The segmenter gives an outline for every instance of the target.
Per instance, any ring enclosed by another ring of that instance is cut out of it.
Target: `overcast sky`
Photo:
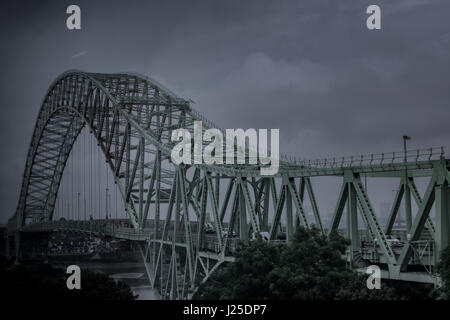
[[[41,102],[50,83],[63,71],[74,68],[98,72],[134,71],[154,78],[181,96],[195,101],[194,107],[223,128],[280,128],[280,151],[293,155],[308,158],[401,150],[403,134],[412,135],[411,148],[449,145],[450,131],[450,0],[339,1],[335,0],[257,1],[28,1],[14,0],[0,3],[0,34],[2,39],[0,85],[0,107],[2,164],[0,168],[1,224],[13,214],[17,203],[26,155]],[[366,7],[371,4],[379,4],[382,11],[382,30],[371,31],[366,28]],[[66,7],[77,3],[81,8],[81,31],[69,31],[66,27]]]

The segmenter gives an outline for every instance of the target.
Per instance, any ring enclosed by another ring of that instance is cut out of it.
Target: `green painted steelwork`
[[[297,225],[316,226],[325,233],[336,232],[347,205],[347,232],[350,239],[349,258],[356,268],[362,263],[379,263],[387,265],[388,269],[383,271],[386,277],[404,280],[425,281],[429,278],[408,271],[408,266],[416,262],[416,246],[424,230],[434,236],[432,255],[437,259],[439,252],[449,244],[450,215],[449,172],[450,161],[446,159],[442,148],[355,157],[312,160],[298,160],[282,155],[278,173],[273,176],[260,176],[260,163],[250,165],[200,164],[176,166],[169,160],[173,144],[170,140],[172,131],[178,128],[186,128],[193,134],[193,121],[202,121],[203,129],[219,128],[191,107],[191,101],[179,97],[150,78],[135,74],[111,74],[89,73],[74,70],[63,73],[52,83],[42,103],[28,152],[17,210],[8,223],[8,243],[14,244],[16,260],[20,259],[20,233],[59,229],[94,233],[129,239],[137,242],[151,284],[166,298],[177,299],[191,298],[199,282],[204,281],[225,261],[232,262],[238,240],[247,243],[258,234],[269,232],[270,241],[276,241],[282,228],[282,218],[286,219],[287,239],[290,240]],[[86,221],[61,223],[52,220],[56,200],[63,171],[75,140],[83,128],[88,128],[97,141],[104,155],[124,203],[131,227],[125,230],[117,227],[113,222]],[[381,226],[368,194],[360,180],[366,177],[399,179],[399,184],[387,225]],[[320,203],[316,201],[312,178],[323,176],[341,177],[342,185],[330,226],[323,225],[320,213]],[[406,210],[409,216],[411,192],[419,208],[414,220],[408,221],[408,231],[412,237],[396,249],[389,240],[402,199],[406,198]],[[372,249],[361,245],[357,217],[361,217],[368,232]],[[415,177],[429,177],[430,181],[425,194],[421,196],[414,183]],[[208,207],[212,210],[214,234],[206,234],[205,228],[208,217]],[[308,219],[304,206],[306,191],[315,220]],[[226,193],[222,196],[219,191],[221,181],[227,181]],[[432,221],[430,211],[433,204],[436,208],[436,220]],[[166,212],[162,212],[161,204],[165,204]],[[273,220],[269,217],[273,210]]]

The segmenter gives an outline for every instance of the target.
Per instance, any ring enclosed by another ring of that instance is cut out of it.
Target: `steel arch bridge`
[[[441,149],[419,150],[397,153],[308,161],[282,156],[278,173],[272,176],[260,176],[261,164],[251,165],[206,164],[176,165],[169,160],[173,144],[170,139],[172,131],[183,127],[192,132],[194,121],[202,121],[204,131],[216,126],[192,108],[189,101],[179,97],[152,79],[137,74],[123,73],[110,74],[90,73],[74,70],[61,74],[51,85],[42,103],[28,152],[18,205],[15,214],[8,222],[7,249],[19,259],[21,234],[52,230],[72,230],[134,240],[138,244],[150,282],[164,297],[173,299],[190,298],[200,281],[204,281],[224,262],[232,262],[237,240],[248,243],[252,234],[267,232],[274,241],[280,228],[284,228],[289,242],[297,225],[308,227],[314,225],[327,234],[337,230],[344,212],[347,216],[347,235],[351,241],[348,252],[348,258],[354,268],[362,267],[368,263],[383,266],[383,278],[436,283],[437,279],[432,267],[449,241],[450,215],[449,162]],[[121,227],[114,221],[53,221],[54,208],[62,175],[74,142],[84,126],[88,128],[104,155],[125,206],[130,227]],[[363,177],[386,177],[398,180],[399,186],[392,207],[387,225],[381,226],[362,181]],[[339,177],[342,183],[330,226],[323,225],[311,178],[321,176]],[[402,200],[405,201],[408,239],[400,245],[392,243],[389,238]],[[429,177],[428,185],[424,194],[420,194],[415,184],[415,177]],[[208,207],[212,211],[214,232],[206,234],[204,226]],[[362,219],[367,231],[367,245],[362,245],[358,228],[358,216]],[[314,218],[309,218],[304,207],[305,196],[309,198]],[[426,272],[412,271],[410,267],[416,265],[430,265]],[[411,213],[411,194],[419,209],[413,217]],[[220,182],[226,184],[225,192],[219,193]],[[435,211],[434,221],[429,214],[434,204]],[[160,210],[163,203],[166,210],[165,214]],[[286,222],[285,228],[280,225],[283,218]]]

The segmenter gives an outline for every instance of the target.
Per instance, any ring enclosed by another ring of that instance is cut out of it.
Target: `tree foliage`
[[[88,270],[82,270],[81,275],[81,290],[68,290],[66,284],[67,275],[62,269],[55,269],[47,265],[21,266],[7,269],[6,264],[2,263],[0,270],[0,282],[2,285],[2,291],[8,294],[8,299],[26,299],[39,300],[43,299],[68,300],[132,300],[136,299],[128,285],[120,281],[116,282],[106,275]]]
[[[441,252],[440,260],[436,267],[436,271],[440,276],[442,280],[442,286],[439,290],[439,292],[441,296],[441,298],[446,299],[450,299],[450,246],[445,249]]]
[[[343,258],[348,243],[346,239],[336,234],[328,238],[315,229],[298,228],[293,240],[289,245],[276,243],[268,243],[260,240],[251,242],[248,246],[242,246],[236,255],[236,262],[227,264],[220,268],[204,283],[200,287],[193,299],[279,299],[283,300],[294,299],[307,300],[318,299],[322,300],[341,299],[410,299],[408,285],[403,285],[403,292],[399,291],[397,287],[383,280],[381,290],[369,290],[366,285],[367,276],[359,274],[347,268],[346,262]],[[429,289],[423,290],[428,297]]]

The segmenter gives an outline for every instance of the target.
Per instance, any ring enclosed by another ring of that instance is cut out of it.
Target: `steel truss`
[[[358,229],[358,215],[362,218],[371,238],[376,241],[379,248],[380,262],[388,266],[387,277],[407,280],[407,268],[414,251],[414,241],[419,240],[424,229],[433,236],[437,254],[449,244],[449,181],[449,161],[441,154],[437,160],[433,151],[423,154],[418,151],[413,160],[397,161],[409,155],[375,156],[337,160],[301,161],[284,158],[280,163],[279,172],[273,176],[260,176],[260,165],[173,165],[169,159],[173,144],[170,140],[172,131],[178,128],[185,128],[193,132],[194,121],[202,121],[203,130],[217,127],[190,107],[190,101],[180,98],[153,80],[137,74],[108,74],[88,73],[74,70],[61,74],[50,87],[42,104],[28,152],[19,201],[15,215],[9,220],[8,235],[14,238],[17,259],[20,254],[20,233],[40,224],[52,221],[56,198],[64,169],[73,145],[82,129],[86,127],[95,137],[114,176],[115,183],[124,201],[127,214],[134,229],[140,232],[134,239],[138,244],[150,282],[167,299],[189,299],[200,282],[205,281],[223,262],[232,262],[236,243],[233,234],[237,234],[239,240],[246,244],[253,233],[267,232],[272,240],[276,240],[284,218],[287,241],[291,240],[297,226],[315,227],[327,234],[337,230],[345,208],[347,208],[347,234],[351,242],[349,250],[351,262],[357,267],[362,260]],[[387,226],[381,226],[362,182],[361,177],[388,177],[400,179],[400,183]],[[311,178],[320,176],[342,177],[342,185],[330,227],[323,226]],[[398,254],[386,238],[391,232],[403,196],[411,212],[410,199],[411,192],[419,208],[414,220],[410,217],[409,233],[411,237]],[[414,184],[414,177],[431,177],[426,192],[422,197]],[[206,235],[204,226],[210,209],[215,233]],[[309,220],[304,207],[305,195],[309,198],[314,218]],[[429,217],[433,203],[436,209],[435,222]],[[221,182],[227,186],[224,193],[220,193]],[[120,232],[112,231],[112,235],[121,236]],[[167,212],[161,212],[163,203]]]

